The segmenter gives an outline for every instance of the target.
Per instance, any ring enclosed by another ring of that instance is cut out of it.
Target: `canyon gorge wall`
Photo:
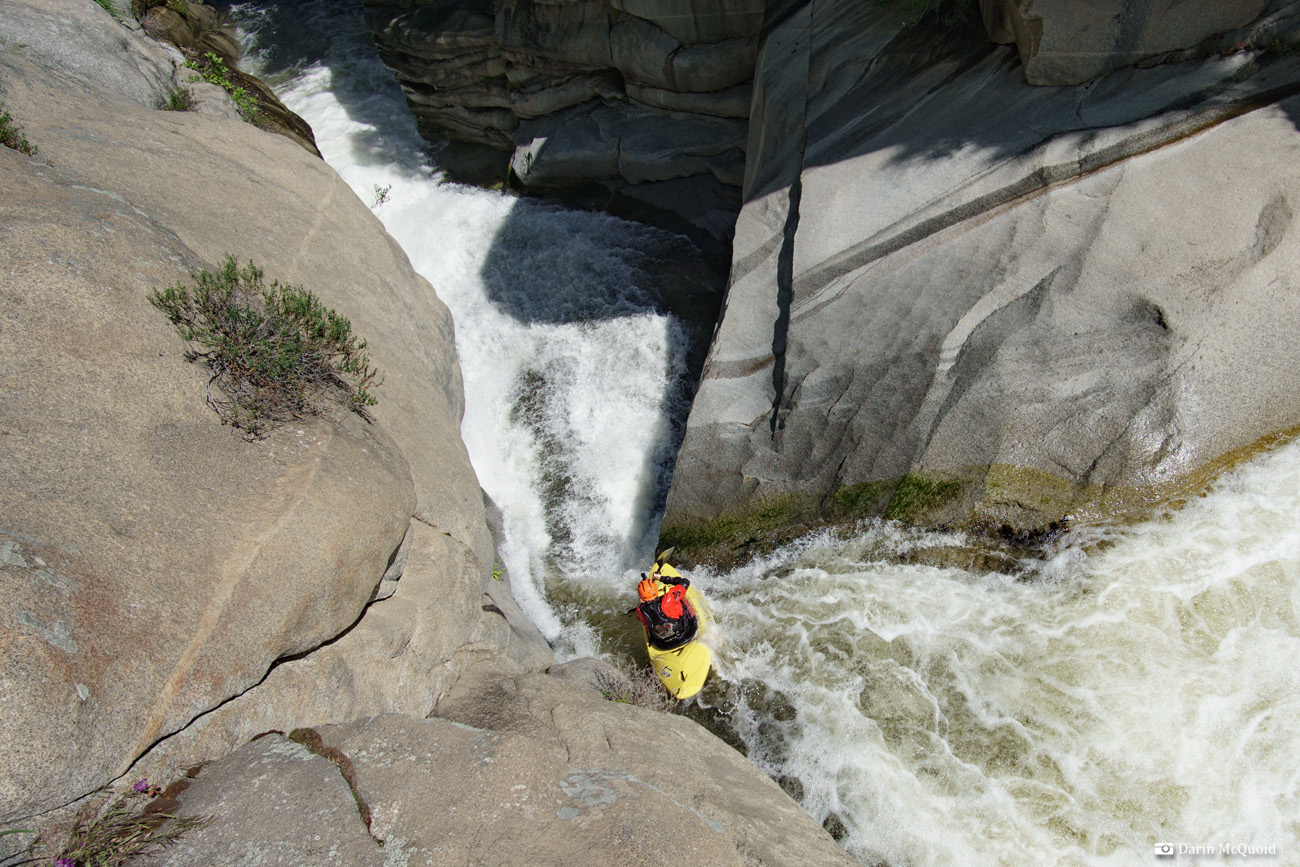
[[[706,3],[617,0],[474,2],[395,3],[367,0],[366,15],[382,58],[395,71],[424,137],[452,143],[442,162],[489,183],[507,182],[526,190],[569,194],[617,212],[659,221],[693,235],[703,247],[726,242],[738,208],[754,63],[764,11],[761,0],[722,0]]]
[[[1300,361],[1288,341],[1297,250],[1293,230],[1297,14],[1293,2],[1082,4],[1039,0],[938,4],[776,0],[756,9],[672,0],[485,3],[471,14],[460,4],[367,5],[384,60],[396,70],[426,136],[495,149],[525,185],[560,187],[614,179],[625,195],[702,176],[736,185],[735,159],[745,158],[728,293],[679,457],[664,524],[663,543],[702,547],[776,523],[795,527],[872,514],[929,522],[1035,530],[1072,515],[1121,513],[1194,484],[1232,455],[1300,422],[1292,390]],[[720,116],[746,141],[701,161],[700,135]],[[627,133],[654,129],[653,148]],[[707,56],[720,65],[681,66],[687,59]]]
[[[0,533],[4,586],[2,823],[61,807],[138,766],[140,773],[211,759],[264,730],[400,710],[425,714],[475,653],[514,646],[523,661],[550,657],[544,642],[521,616],[514,632],[499,612],[515,610],[506,597],[484,611],[484,593],[502,595],[482,495],[458,433],[462,394],[449,313],[367,208],[321,160],[295,141],[240,121],[222,90],[212,85],[212,111],[160,111],[173,88],[191,84],[178,56],[120,23],[95,4],[8,3],[0,30],[0,99],[36,153],[0,148],[4,317],[0,470],[6,506]],[[148,298],[151,290],[190,281],[190,269],[214,268],[229,254],[257,264],[272,278],[303,286],[351,319],[385,378],[369,421],[345,411],[303,418],[251,443],[220,423],[205,401],[208,372],[184,360],[185,344]]]
[[[737,225],[731,285],[679,458],[664,527],[665,542],[710,544],[769,513],[791,522],[876,513],[930,523],[1041,529],[1070,516],[1111,515],[1172,495],[1236,451],[1300,423],[1293,387],[1300,365],[1289,336],[1299,249],[1293,223],[1297,129],[1296,8],[1282,3],[1242,30],[1196,36],[1205,41],[1074,86],[1027,85],[1024,55],[950,28],[900,30],[884,11],[851,2],[802,4],[766,35],[756,78],[744,207]],[[1044,10],[1042,45],[1050,44],[1053,20]]]

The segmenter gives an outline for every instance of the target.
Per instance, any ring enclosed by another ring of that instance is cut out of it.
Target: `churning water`
[[[1181,860],[1300,864],[1300,447],[1290,444],[1239,468],[1204,496],[1147,523],[1069,542],[1018,577],[914,564],[913,552],[963,541],[883,523],[863,524],[855,534],[812,537],[728,574],[694,573],[718,615],[717,669],[696,710],[781,783],[865,865],[1149,865],[1162,842]],[[441,182],[390,73],[378,63],[357,10],[348,3],[239,8],[241,19],[260,42],[260,59],[285,101],[312,124],[326,159],[373,208],[454,313],[467,402],[463,433],[481,483],[503,511],[507,539],[502,554],[521,604],[563,655],[600,652],[636,659],[636,633],[620,612],[632,603],[633,576],[651,555],[668,464],[684,414],[686,330],[659,303],[664,277],[691,256],[681,240],[642,226]]]
[[[845,846],[868,863],[947,865],[996,864],[1148,864],[1158,843],[1220,851],[1225,844],[1272,848],[1282,863],[1297,863],[1300,851],[1300,451],[1293,444],[1238,470],[1203,498],[1142,526],[1117,531],[1086,549],[1066,547],[1028,579],[902,564],[909,550],[945,543],[941,538],[878,523],[846,540],[809,539],[773,558],[718,578],[710,591],[730,645],[722,661],[725,687],[716,693],[757,764],[790,781],[808,811],[841,827]]]

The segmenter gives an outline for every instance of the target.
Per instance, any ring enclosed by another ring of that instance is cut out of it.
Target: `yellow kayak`
[[[699,621],[699,627],[695,638],[682,646],[667,650],[656,647],[650,641],[649,630],[642,629],[649,659],[658,679],[674,698],[683,699],[696,695],[703,687],[711,666],[711,650],[701,639],[711,625],[712,619],[701,595],[692,584],[686,591],[686,597],[696,611]],[[660,573],[678,578],[680,573],[661,559],[666,555],[661,554],[658,566]],[[658,582],[661,594],[668,586]]]

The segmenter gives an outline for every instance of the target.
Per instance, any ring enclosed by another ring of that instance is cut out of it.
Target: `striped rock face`
[[[725,533],[719,518],[758,533],[762,509],[781,511],[788,523],[875,513],[933,523],[980,522],[1037,528],[1085,507],[1118,509],[1192,478],[1225,455],[1300,423],[1292,382],[1300,369],[1288,322],[1295,312],[1293,214],[1300,188],[1288,166],[1298,152],[1295,92],[1300,69],[1292,58],[1248,52],[1118,72],[1078,88],[1029,87],[1013,51],[916,32],[900,35],[879,12],[809,6],[768,35],[758,66],[752,140],[772,143],[750,154],[728,298],[689,420],[664,523],[664,546]]]

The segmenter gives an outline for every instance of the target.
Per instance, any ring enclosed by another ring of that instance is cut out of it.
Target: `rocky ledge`
[[[594,687],[617,680],[618,673],[590,660],[553,667],[549,673],[521,674],[507,664],[487,662],[466,673],[428,719],[391,714],[342,725],[269,734],[200,769],[169,807],[179,816],[216,818],[146,865],[168,867],[197,864],[293,863],[298,867],[413,864],[573,865],[598,861],[623,865],[854,865],[854,861],[775,784],[737,753],[685,718],[605,700]]]

